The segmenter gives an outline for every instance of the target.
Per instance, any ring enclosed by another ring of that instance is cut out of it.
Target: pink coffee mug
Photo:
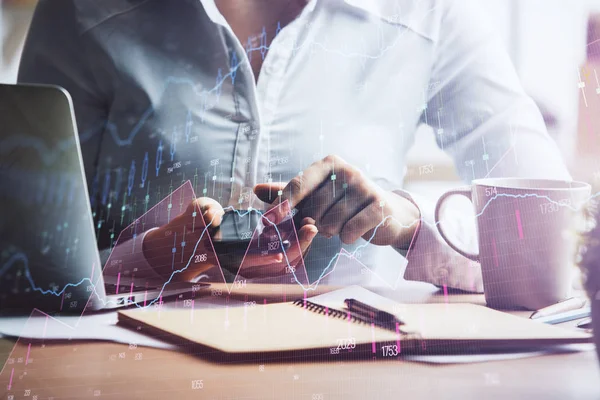
[[[435,218],[437,229],[451,248],[469,259],[479,262],[481,266],[485,298],[488,306],[503,309],[524,309],[535,310],[569,298],[572,290],[572,269],[577,239],[577,232],[584,220],[582,208],[589,199],[591,188],[588,183],[568,181],[516,178],[474,179],[470,188],[452,190],[441,196],[436,205]],[[475,208],[479,247],[479,253],[468,253],[449,240],[443,229],[443,221],[440,217],[445,200],[454,195],[461,195],[471,199]]]

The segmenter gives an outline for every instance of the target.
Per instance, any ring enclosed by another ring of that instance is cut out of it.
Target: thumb
[[[278,192],[283,190],[286,186],[286,183],[282,182],[275,182],[271,183],[265,183],[257,184],[254,188],[254,192],[260,200],[266,203],[271,204],[279,196]]]
[[[216,227],[220,225],[224,212],[223,208],[216,200],[206,197],[202,197],[194,200],[190,205],[189,209],[187,210],[192,212],[192,215],[196,215],[203,219],[206,225],[210,224],[212,227]]]

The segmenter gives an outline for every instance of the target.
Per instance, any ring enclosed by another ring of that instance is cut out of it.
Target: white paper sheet
[[[36,311],[29,317],[6,317],[0,318],[0,334],[9,337],[54,340],[101,340],[127,344],[134,343],[141,346],[172,350],[177,350],[177,346],[125,328],[117,326],[117,312],[78,316],[71,316],[56,318],[50,317],[40,311]],[[467,355],[425,355],[404,356],[403,359],[407,361],[436,364],[450,364],[483,362],[518,359],[552,354],[594,350],[594,345],[571,345],[555,347],[546,351],[536,351],[513,353]],[[359,286],[352,286],[310,298],[309,300],[316,303],[323,301],[339,303],[342,308],[345,298],[355,298],[374,307],[393,304],[392,300],[388,299]],[[219,307],[219,303],[206,299],[203,305],[207,307]]]
[[[30,317],[18,317],[0,318],[0,333],[5,336],[28,339],[65,340],[101,340],[127,344],[132,343],[142,346],[166,349],[176,349],[174,345],[170,344],[116,325],[117,321],[117,312],[82,316],[71,316],[56,318],[50,317],[40,312],[34,311]]]

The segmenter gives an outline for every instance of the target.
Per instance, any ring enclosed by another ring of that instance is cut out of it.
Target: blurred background
[[[600,185],[600,146],[597,139],[600,129],[600,0],[484,0],[459,0],[476,2],[489,13],[496,25],[525,88],[541,109],[550,133],[557,142],[574,178],[587,181],[598,189]],[[433,133],[426,127],[422,127],[417,136],[416,145],[411,151],[407,174],[407,189],[436,198],[442,192],[449,188],[461,185],[455,173],[451,159],[436,146]],[[0,0],[0,82],[10,83],[15,81],[24,40],[30,23],[36,0]]]

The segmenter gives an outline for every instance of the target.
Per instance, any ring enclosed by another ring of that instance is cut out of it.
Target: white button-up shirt
[[[535,104],[523,91],[509,59],[483,14],[461,0],[312,0],[296,19],[279,31],[268,49],[256,84],[247,58],[264,56],[266,46],[252,42],[240,43],[212,0],[117,0],[107,3],[94,0],[40,1],[22,59],[19,81],[59,84],[68,89],[74,99],[84,158],[101,247],[111,246],[109,238],[187,179],[191,180],[197,195],[213,197],[225,205],[258,207],[251,193],[254,184],[270,181],[287,181],[315,161],[329,154],[339,155],[385,189],[395,191],[414,200],[421,209],[422,224],[408,254],[369,244],[352,258],[346,257],[331,263],[343,246],[352,253],[364,240],[346,247],[337,239],[316,238],[305,261],[312,281],[332,271],[325,279],[337,279],[339,283],[365,283],[365,279],[394,287],[401,276],[469,290],[482,291],[480,268],[452,251],[439,237],[431,219],[431,206],[414,195],[402,191],[406,158],[418,126],[423,123],[433,127],[438,145],[454,157],[457,170],[466,182],[483,177],[520,176],[568,179],[568,174]],[[461,217],[448,214],[448,223],[460,227]]]

